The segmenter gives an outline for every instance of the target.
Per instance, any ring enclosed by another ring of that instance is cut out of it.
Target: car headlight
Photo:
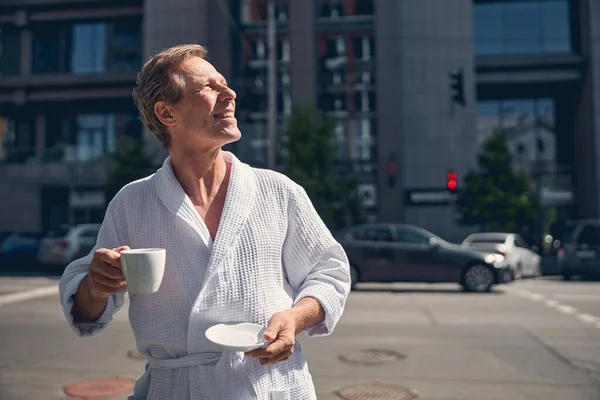
[[[505,260],[504,256],[503,256],[499,254],[488,254],[485,259],[486,262],[491,264],[492,263],[498,262],[502,262]]]

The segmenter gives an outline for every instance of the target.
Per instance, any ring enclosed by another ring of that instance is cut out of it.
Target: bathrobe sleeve
[[[88,266],[92,260],[94,252],[100,248],[107,248],[111,249],[124,245],[120,242],[119,238],[113,212],[114,204],[110,203],[107,209],[104,220],[99,231],[96,245],[92,251],[86,256],[72,262],[67,266],[59,283],[60,299],[64,314],[69,324],[80,337],[85,337],[93,335],[103,330],[112,319],[113,315],[123,306],[124,300],[124,292],[113,295],[108,299],[107,305],[104,311],[96,321],[88,323],[77,323],[73,321],[73,317],[71,311],[74,301],[74,296],[78,289],[82,281],[86,277],[88,270]]]
[[[316,298],[322,306],[325,312],[325,320],[320,324],[311,328],[306,332],[309,337],[330,335],[341,317],[350,288],[349,262],[343,248],[334,238],[318,214],[305,191],[301,186],[295,185],[294,194],[290,200],[287,237],[284,243],[282,258],[289,283],[295,291],[296,295],[294,305],[302,299],[308,297]]]

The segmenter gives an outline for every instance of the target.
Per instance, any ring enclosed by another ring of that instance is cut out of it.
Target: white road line
[[[29,300],[51,296],[59,293],[59,289],[58,284],[54,286],[37,288],[32,290],[4,295],[0,295],[0,306]]]
[[[528,297],[532,300],[535,301],[541,301],[545,299],[545,296],[541,295],[543,294],[534,293],[530,292]]]
[[[552,299],[547,299],[544,295],[515,288],[507,290],[521,297],[529,299],[538,302],[543,301],[544,305],[557,311],[567,315],[574,315],[579,321],[590,324],[600,329],[600,318],[589,314],[581,313],[578,309],[568,305],[560,303],[559,301]],[[553,297],[557,297],[560,295],[556,295]]]
[[[581,314],[577,315],[577,317],[580,321],[588,323],[600,323],[600,318],[589,314]]]
[[[551,307],[555,307],[561,303],[556,300],[547,300],[544,302],[547,306]]]
[[[564,300],[586,301],[600,301],[600,294],[556,294],[551,296],[554,298]]]
[[[571,314],[576,314],[578,311],[579,310],[575,308],[567,305],[564,305],[560,304],[555,307],[557,310],[558,311],[564,314],[570,315]]]

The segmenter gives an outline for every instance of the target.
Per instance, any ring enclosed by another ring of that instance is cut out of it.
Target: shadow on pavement
[[[0,265],[0,277],[44,277],[60,279],[65,268],[60,268],[36,265],[12,266]]]
[[[499,287],[494,288],[491,292],[484,293],[480,293],[468,292],[463,290],[459,287],[455,289],[441,288],[392,288],[386,287],[376,288],[372,287],[364,288],[358,288],[353,289],[354,292],[378,292],[385,293],[383,292],[392,293],[420,293],[443,294],[472,295],[505,295],[504,291]]]

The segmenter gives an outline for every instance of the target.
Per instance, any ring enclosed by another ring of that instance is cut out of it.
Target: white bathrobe
[[[329,335],[341,317],[350,286],[348,260],[342,248],[334,239],[316,212],[304,190],[286,177],[276,172],[252,168],[241,162],[231,153],[223,152],[225,159],[232,164],[231,177],[218,233],[213,244],[206,226],[174,175],[169,158],[155,174],[125,186],[109,204],[98,238],[96,248],[114,248],[125,244],[133,248],[167,248],[166,270],[158,293],[142,295],[130,294],[129,317],[139,351],[149,359],[145,374],[138,380],[132,400],[222,399],[299,400],[316,398],[311,376],[299,345],[289,360],[265,367],[256,360],[241,353],[224,352],[205,338],[206,329],[219,322],[252,322],[266,325],[273,313],[289,309],[301,299],[310,296],[318,299],[325,311],[325,322],[307,331],[308,336]],[[94,251],[89,255],[70,264],[66,269],[60,283],[61,300],[66,318],[79,336],[90,336],[104,329],[124,303],[124,293],[112,296],[106,309],[96,322],[81,324],[74,323],[71,314],[72,298],[85,275]]]

